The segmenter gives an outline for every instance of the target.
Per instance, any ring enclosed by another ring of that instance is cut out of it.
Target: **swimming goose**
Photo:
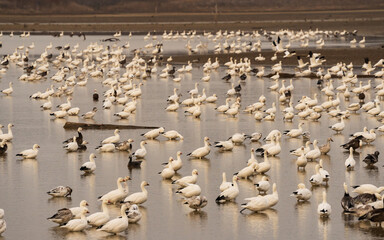
[[[116,143],[120,141],[120,137],[119,133],[120,131],[119,129],[115,129],[114,134],[114,136],[109,137],[105,139],[101,142],[101,144],[114,143]]]
[[[61,186],[57,186],[59,187],[55,187],[46,193],[54,197],[70,197],[72,192],[72,189],[70,187],[66,186],[67,187]]]
[[[64,225],[60,226],[61,228],[65,228],[70,231],[83,231],[88,225],[87,218],[86,220],[85,214],[90,212],[86,209],[84,209],[81,213],[81,218],[79,219],[73,219],[68,222]]]
[[[122,202],[122,203],[137,204],[139,205],[147,201],[148,196],[148,192],[145,188],[145,186],[149,186],[149,185],[146,181],[142,181],[140,186],[142,191],[141,192],[137,192],[130,195],[125,198]]]
[[[49,218],[46,219],[48,220],[57,223],[61,226],[62,225],[64,225],[71,220],[74,216],[71,211],[67,208],[61,208],[63,209],[59,209],[54,215]]]
[[[107,200],[104,200],[102,203],[102,212],[97,212],[90,215],[86,218],[89,225],[93,226],[94,227],[98,227],[103,225],[109,221],[110,219],[109,211],[107,205]]]
[[[344,191],[344,195],[341,201],[341,205],[345,212],[350,212],[353,207],[354,207],[354,203],[353,198],[349,195],[348,190],[348,188],[345,182],[343,183]]]
[[[107,193],[103,195],[98,197],[98,200],[101,201],[108,200],[106,201],[110,204],[115,204],[119,202],[125,197],[126,193],[125,193],[121,183],[131,179],[130,177],[125,178],[119,177],[117,180],[117,186],[118,188]]]
[[[168,131],[162,134],[165,137],[169,139],[167,140],[174,140],[178,138],[181,140],[185,139],[184,138],[182,135],[175,130],[171,130],[169,131]]]
[[[186,198],[194,197],[195,196],[199,196],[201,193],[201,189],[199,185],[195,184],[187,184],[187,187],[180,189],[177,191],[175,192],[181,194]]]
[[[85,172],[86,173],[91,173],[95,171],[96,167],[95,160],[94,160],[96,157],[94,153],[91,153],[89,157],[89,162],[84,163],[81,167],[80,170]]]
[[[73,207],[69,209],[72,213],[74,217],[72,218],[77,219],[79,219],[81,216],[82,211],[84,210],[88,210],[87,205],[88,207],[88,204],[86,200],[82,200],[79,205],[79,207]]]
[[[10,123],[8,125],[8,132],[6,133],[0,134],[0,140],[4,140],[3,139],[7,141],[8,142],[12,141],[13,137],[12,128],[14,125]]]
[[[208,201],[206,197],[204,196],[196,196],[194,197],[188,198],[184,204],[188,204],[189,207],[193,209],[198,211],[202,208],[203,208],[207,205]]]
[[[384,187],[377,187],[371,184],[364,184],[360,185],[352,186],[352,188],[354,188],[353,192],[356,193],[361,194],[366,193],[375,194],[373,193],[378,193],[380,194],[383,190],[384,192]]]
[[[331,211],[331,205],[327,203],[327,198],[326,200],[327,194],[326,196],[326,191],[323,191],[323,199],[322,203],[319,204],[317,210],[318,214],[322,217],[328,217],[331,213],[332,209]]]
[[[152,139],[152,140],[156,138],[161,134],[164,133],[164,129],[163,127],[159,127],[161,128],[151,130],[144,134],[141,134],[141,136],[143,136],[148,139]]]
[[[40,148],[40,146],[38,144],[34,144],[32,149],[28,149],[21,152],[15,155],[17,156],[21,156],[25,159],[29,159],[36,158],[38,153],[38,148]]]
[[[377,151],[376,150],[373,154],[369,154],[363,159],[363,163],[364,162],[368,165],[372,165],[378,162],[378,157],[380,153]]]
[[[137,223],[142,217],[142,215],[140,211],[138,206],[136,204],[132,204],[134,205],[131,205],[128,211],[126,211],[126,214],[128,218],[128,222],[131,223]]]
[[[259,183],[253,184],[257,187],[256,188],[259,192],[259,194],[267,194],[265,193],[269,190],[270,186],[269,179],[267,176],[263,176],[261,180],[261,181],[257,182]]]
[[[121,206],[121,210],[120,211],[121,217],[118,217],[112,220],[111,220],[104,225],[100,226],[97,230],[98,231],[103,231],[114,234],[117,234],[124,231],[128,228],[129,222],[128,218],[126,214],[127,207],[125,204]]]
[[[141,141],[140,144],[140,148],[135,151],[132,155],[136,157],[137,159],[142,158],[144,158],[145,157],[147,153],[146,149],[144,145],[148,143],[145,141]]]
[[[216,202],[219,203],[224,203],[227,201],[231,201],[235,199],[239,194],[239,189],[237,183],[238,178],[235,174],[232,179],[232,185],[228,188],[222,192],[220,194],[216,199]]]
[[[2,93],[8,96],[13,93],[13,86],[12,88],[13,83],[11,82],[9,82],[9,88],[4,89],[0,91]]]
[[[355,167],[356,162],[353,157],[353,153],[354,151],[352,147],[350,147],[350,152],[349,156],[345,161],[345,166],[349,172],[349,170],[354,170],[354,165]]]
[[[83,139],[82,130],[83,130],[80,126],[77,130],[78,135],[77,137],[75,136],[72,138],[66,139],[68,140],[63,141],[63,143],[67,143],[74,142],[74,140],[76,141],[78,145],[81,145],[83,143]]]
[[[177,180],[175,180],[171,183],[173,184],[177,184],[181,187],[187,187],[189,183],[190,184],[195,184],[197,181],[198,172],[195,168],[194,170],[193,168],[192,175],[188,176],[186,176]]]
[[[174,161],[173,157],[169,157],[169,160],[166,168],[165,168],[160,172],[157,173],[161,175],[163,179],[171,179],[175,174],[175,172],[172,165],[173,159]]]
[[[299,183],[298,185],[298,189],[290,196],[292,196],[296,197],[298,202],[301,201],[307,201],[311,198],[312,194],[310,190],[306,188],[306,187],[303,183]]]
[[[204,147],[201,147],[196,149],[192,152],[186,155],[193,158],[197,158],[201,159],[208,155],[210,152],[210,147],[208,146],[212,145],[209,143],[209,139],[208,137],[204,137]]]

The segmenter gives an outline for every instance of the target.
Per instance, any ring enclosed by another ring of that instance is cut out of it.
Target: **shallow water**
[[[84,138],[89,142],[87,152],[66,153],[61,142],[77,133],[63,129],[65,121],[83,121],[78,117],[69,117],[65,120],[51,118],[48,111],[40,111],[43,100],[32,100],[28,98],[32,93],[44,90],[52,84],[50,79],[37,82],[23,82],[16,80],[24,72],[12,63],[0,80],[0,89],[7,88],[9,80],[14,82],[14,93],[10,96],[0,96],[0,123],[6,125],[11,121],[14,125],[14,138],[5,156],[0,156],[0,208],[5,209],[8,228],[2,239],[102,239],[107,235],[90,229],[82,233],[68,233],[45,219],[61,208],[77,206],[81,200],[87,199],[91,213],[99,211],[101,206],[96,197],[116,188],[116,179],[120,176],[131,176],[129,183],[131,193],[138,191],[141,180],[149,181],[149,199],[140,209],[144,216],[139,223],[130,225],[127,231],[119,236],[112,236],[111,239],[179,239],[183,238],[216,239],[311,239],[378,239],[384,237],[384,232],[381,228],[371,227],[366,223],[342,214],[340,200],[343,195],[343,182],[352,185],[367,183],[382,185],[382,164],[378,164],[378,170],[367,170],[362,160],[368,152],[383,151],[384,138],[379,132],[375,144],[364,146],[355,157],[357,164],[354,171],[345,172],[344,161],[348,155],[337,146],[347,141],[350,133],[361,131],[365,125],[370,129],[381,125],[376,119],[365,114],[354,114],[346,121],[347,125],[342,134],[336,135],[327,127],[339,120],[323,115],[319,122],[295,119],[293,123],[284,123],[280,112],[274,122],[256,122],[252,115],[242,113],[235,119],[216,113],[213,109],[224,102],[226,92],[230,87],[230,83],[223,83],[221,77],[225,75],[223,67],[212,73],[211,82],[200,82],[199,89],[205,88],[208,95],[217,94],[220,100],[215,104],[203,104],[201,120],[184,115],[184,108],[174,113],[165,112],[166,98],[173,93],[174,86],[183,94],[182,99],[187,97],[186,92],[194,87],[194,83],[202,77],[202,68],[196,65],[192,73],[184,75],[181,83],[174,83],[171,78],[166,79],[154,78],[143,81],[143,95],[138,101],[136,113],[127,120],[118,120],[112,115],[123,107],[114,106],[109,110],[101,110],[102,102],[92,102],[91,94],[95,88],[101,93],[109,88],[101,84],[102,79],[89,79],[86,87],[76,87],[71,105],[80,107],[82,114],[97,106],[99,110],[93,122],[158,126],[163,126],[167,130],[176,129],[186,138],[182,141],[167,141],[162,137],[147,142],[148,153],[141,168],[130,171],[127,167],[128,154],[120,152],[110,153],[97,153],[95,174],[83,176],[79,169],[101,140],[113,134],[113,130],[83,130]],[[256,196],[257,192],[253,184],[260,180],[261,176],[239,181],[240,194],[235,202],[217,205],[214,200],[218,195],[222,172],[226,171],[228,179],[235,172],[243,168],[250,155],[250,149],[264,143],[250,143],[248,139],[244,145],[236,146],[232,152],[222,153],[213,148],[206,160],[187,159],[186,154],[203,144],[203,137],[208,135],[212,142],[226,139],[236,132],[252,133],[256,131],[266,136],[272,129],[282,130],[295,128],[300,121],[305,122],[304,129],[310,131],[312,140],[317,139],[322,145],[330,135],[334,140],[329,156],[322,156],[324,168],[330,172],[331,179],[328,187],[313,187],[313,196],[309,203],[299,204],[289,195],[296,189],[298,183],[303,182],[309,187],[309,179],[314,173],[315,163],[308,163],[305,172],[297,172],[295,162],[296,158],[289,155],[289,150],[297,148],[303,143],[302,139],[290,139],[283,137],[281,154],[271,158],[272,168],[268,174],[272,183],[276,181],[279,194],[279,203],[272,209],[258,213],[245,212],[240,215],[240,205],[246,197]],[[195,167],[199,172],[198,183],[202,189],[202,195],[207,196],[209,203],[201,212],[192,212],[175,192],[176,188],[170,181],[164,180],[156,173],[162,170],[161,163],[165,162],[179,150],[183,152],[183,167],[179,171],[180,176],[188,176]],[[109,36],[89,36],[85,42],[73,37],[55,38],[48,36],[35,36],[24,39],[18,37],[10,38],[5,36],[0,54],[11,53],[22,41],[26,46],[35,41],[36,47],[31,53],[40,53],[49,42],[55,42],[54,46],[79,43],[81,47]],[[267,98],[266,106],[270,107],[273,101],[278,101],[278,95],[266,89],[274,83],[268,79],[257,79],[250,75],[242,84],[242,108],[256,101],[263,93]],[[293,103],[304,94],[312,97],[314,93],[320,93],[315,80],[303,78],[294,80]],[[321,195],[324,188],[328,194],[328,201],[334,209],[329,220],[320,220],[316,212],[317,206],[322,200]],[[45,193],[57,185],[67,185],[73,188],[72,198],[52,198]],[[37,142],[41,147],[37,160],[21,160],[14,155]],[[139,143],[145,130],[121,130],[122,140],[131,138],[135,140],[134,149],[138,148]],[[53,98],[54,106],[66,101],[66,97]],[[119,215],[119,207],[109,206],[113,216]],[[131,39],[131,49],[141,46]],[[379,84],[382,80],[372,80],[373,86]],[[58,70],[52,68],[49,77]],[[342,99],[341,108],[345,110],[345,103]],[[367,95],[367,101],[373,97],[372,93]],[[134,37],[139,44],[142,37]],[[180,43],[180,52],[185,43]],[[355,96],[350,102],[358,101]],[[363,79],[364,85],[368,79]],[[57,88],[59,83],[53,83]],[[285,107],[279,106],[280,111]]]

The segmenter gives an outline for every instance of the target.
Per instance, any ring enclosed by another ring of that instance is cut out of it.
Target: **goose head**
[[[304,184],[303,183],[299,183],[298,186],[299,189],[305,189],[306,188]]]
[[[84,207],[89,205],[87,201],[86,200],[82,200],[80,203],[80,207]]]
[[[34,151],[35,150],[38,148],[39,148],[41,147],[37,144],[34,144],[33,147]]]
[[[193,169],[192,174],[193,175],[198,175],[198,171],[195,169]]]

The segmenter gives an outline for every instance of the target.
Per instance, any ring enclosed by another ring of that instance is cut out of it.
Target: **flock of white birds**
[[[123,110],[112,114],[120,119],[127,119],[141,109],[137,108],[137,99],[150,97],[142,94],[141,86],[154,75],[182,83],[184,74],[192,71],[194,63],[189,62],[177,69],[172,64],[172,57],[163,60],[163,44],[158,40],[183,39],[187,40],[186,49],[189,54],[198,54],[205,51],[216,53],[232,53],[255,52],[255,59],[238,59],[234,57],[224,64],[217,59],[201,64],[202,74],[200,83],[209,83],[212,72],[224,67],[227,73],[222,82],[231,82],[231,87],[226,93],[227,99],[218,99],[219,93],[206,96],[206,88],[199,88],[199,82],[188,92],[189,97],[183,99],[177,87],[169,90],[174,93],[163,100],[169,102],[164,112],[181,111],[196,118],[203,118],[201,104],[225,102],[211,110],[235,119],[241,114],[251,115],[257,121],[275,121],[279,105],[285,106],[281,113],[284,121],[300,120],[316,121],[324,115],[341,119],[338,123],[328,126],[337,134],[344,134],[347,119],[353,114],[377,117],[377,128],[353,133],[349,142],[342,146],[351,153],[345,161],[346,171],[354,171],[355,164],[354,151],[366,144],[374,144],[378,132],[384,132],[384,126],[379,124],[384,115],[380,104],[384,95],[384,58],[373,64],[366,58],[363,64],[341,62],[325,68],[326,58],[319,53],[311,52],[306,56],[296,56],[296,52],[290,50],[291,43],[307,49],[309,42],[317,37],[316,46],[324,46],[327,36],[343,36],[355,34],[344,31],[296,31],[282,30],[272,32],[219,31],[215,33],[198,33],[194,31],[178,33],[166,32],[161,36],[148,34],[143,37],[145,41],[152,41],[143,47],[132,50],[133,56],[126,55],[131,44],[118,45],[118,40],[123,33],[118,32],[111,38],[104,40],[113,42],[108,48],[96,42],[81,50],[78,45],[57,46],[55,52],[51,43],[37,59],[29,59],[29,50],[35,48],[33,43],[29,46],[20,46],[12,53],[2,58],[0,71],[5,79],[8,65],[14,65],[26,71],[17,81],[33,82],[45,79],[52,82],[51,87],[32,94],[31,98],[45,101],[41,107],[44,111],[49,111],[52,118],[66,118],[70,116],[79,116],[86,121],[94,118],[98,112],[98,108],[82,109],[72,105],[72,95],[76,88],[85,87],[90,79],[99,79],[107,90],[103,93],[94,92],[90,98],[103,100],[102,109],[110,109],[114,104]],[[297,171],[305,171],[308,162],[319,161],[315,166],[316,173],[307,180],[312,186],[327,186],[331,181],[330,175],[323,167],[321,156],[330,152],[332,137],[322,146],[302,128],[305,123],[301,121],[296,128],[287,130],[275,129],[263,138],[261,133],[235,133],[227,140],[212,142],[208,136],[203,139],[205,145],[186,154],[190,158],[202,159],[210,154],[212,146],[223,152],[231,151],[238,145],[246,144],[247,139],[256,142],[266,141],[258,149],[252,148],[250,157],[243,169],[239,169],[228,182],[224,172],[222,184],[217,187],[219,194],[215,201],[219,204],[235,200],[239,194],[238,179],[243,178],[247,179],[259,174],[264,176],[256,185],[258,195],[244,199],[248,202],[241,205],[241,212],[246,210],[257,212],[271,208],[279,203],[278,187],[267,174],[273,168],[268,158],[278,155],[282,150],[281,139],[302,138],[307,142],[302,146],[290,152],[296,158]],[[102,211],[88,215],[87,201],[83,200],[79,207],[59,209],[49,220],[70,231],[82,231],[89,227],[97,227],[99,231],[117,234],[126,230],[129,223],[136,223],[141,219],[140,206],[148,199],[147,181],[141,183],[141,192],[130,193],[126,182],[130,176],[117,178],[117,188],[99,197]],[[384,219],[383,199],[380,194],[384,188],[368,183],[353,187],[358,196],[351,197],[345,184],[345,194],[341,202],[345,211],[356,214],[359,218],[381,223]],[[93,146],[99,152],[129,151],[131,155],[128,167],[139,168],[147,153],[145,139],[155,139],[161,135],[170,140],[182,140],[189,137],[175,130],[166,131],[162,126],[142,134],[140,148],[132,150],[133,139],[122,141],[119,134],[120,130],[116,129],[113,136],[100,141],[100,146]],[[169,179],[180,188],[176,192],[184,197],[190,208],[198,211],[209,203],[207,197],[201,195],[201,188],[198,184],[198,170],[193,169],[191,175],[175,179],[175,173],[184,166],[180,150],[175,158],[171,157],[160,172],[159,178]],[[261,38],[268,38],[275,53],[271,60],[276,62],[270,69],[271,84],[268,89],[278,94],[277,101],[269,103],[263,95],[253,97],[258,100],[247,106],[242,106],[242,84],[245,79],[253,77],[266,79],[266,66],[261,66],[265,58],[261,52]],[[284,58],[297,57],[298,63],[292,77],[313,77],[321,90],[321,96],[316,93],[312,96],[303,94],[297,103],[291,97],[296,88],[292,80],[280,79],[284,69]],[[80,127],[77,135],[65,142],[64,149],[69,152],[75,152],[87,148],[87,143]],[[13,124],[9,122],[7,132],[3,132],[0,125],[0,154],[7,152],[7,143],[13,140]],[[78,170],[90,175],[104,170],[97,168],[96,154],[91,153],[88,161]],[[303,183],[298,183],[298,189],[291,194],[299,201],[309,201],[313,193]],[[67,186],[58,186],[47,193],[54,197],[71,197],[72,189]],[[325,218],[331,214],[331,205],[327,203],[327,195],[324,189],[322,202],[318,206],[318,214]],[[32,159],[37,158],[40,146],[36,143],[32,148],[20,152],[16,156]],[[109,214],[107,204],[121,204],[121,214],[115,218]],[[371,166],[377,163],[379,152],[368,155],[364,161]],[[0,235],[6,230],[4,211],[0,208]],[[11,80],[8,87],[0,91],[10,98],[15,90]],[[67,101],[55,107],[51,99],[67,96]],[[355,36],[350,44],[365,45],[365,37],[358,41]],[[373,78],[382,79],[382,83],[372,86]],[[191,42],[192,38],[202,39],[195,47]],[[371,77],[365,86],[359,77]],[[372,96],[373,101],[364,102],[366,94]],[[208,49],[207,42],[216,43],[213,49]],[[264,160],[259,162],[255,154],[260,153]],[[30,32],[24,33],[19,37],[30,37]],[[327,100],[322,102],[318,97],[326,96]],[[362,67],[358,75],[354,69]],[[284,46],[283,39],[289,39]],[[347,105],[341,104],[341,97]]]

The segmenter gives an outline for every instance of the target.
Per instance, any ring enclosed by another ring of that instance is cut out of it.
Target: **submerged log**
[[[128,125],[108,124],[102,124],[84,123],[70,122],[66,122],[64,126],[65,129],[76,129],[80,127],[81,127],[84,129],[155,129],[159,127],[150,126],[146,126]]]

